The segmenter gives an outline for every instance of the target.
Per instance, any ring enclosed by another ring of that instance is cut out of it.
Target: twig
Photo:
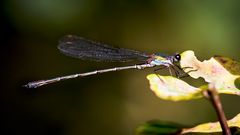
[[[209,99],[214,107],[218,117],[221,127],[223,132],[221,132],[225,135],[231,135],[231,132],[228,126],[226,117],[224,113],[220,98],[215,88],[210,88],[207,90],[203,92],[205,93],[203,93],[205,97]]]

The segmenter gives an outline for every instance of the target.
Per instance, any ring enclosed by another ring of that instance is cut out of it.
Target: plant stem
[[[224,113],[223,109],[219,95],[216,90],[215,88],[210,88],[212,89],[209,89],[205,91],[204,92],[204,96],[208,98],[211,102],[214,107],[218,117],[221,127],[223,132],[221,132],[225,135],[231,135],[231,132],[228,126],[226,117]]]

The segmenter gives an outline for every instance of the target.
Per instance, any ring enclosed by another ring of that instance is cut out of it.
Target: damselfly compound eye
[[[180,54],[176,54],[175,56],[175,60],[178,61],[182,60],[181,59],[181,58]]]

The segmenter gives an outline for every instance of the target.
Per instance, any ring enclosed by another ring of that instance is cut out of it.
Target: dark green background
[[[158,99],[150,90],[146,75],[153,72],[153,70],[135,71],[123,71],[70,80],[34,89],[24,89],[20,87],[29,81],[76,73],[117,66],[129,65],[127,63],[102,63],[83,61],[62,55],[56,48],[59,38],[67,34],[74,34],[107,43],[112,45],[144,51],[150,53],[159,52],[172,54],[188,50],[194,50],[196,54],[201,60],[208,59],[214,55],[224,55],[239,60],[240,44],[240,14],[240,1],[221,1],[215,0],[211,1],[203,0],[188,1],[168,0],[164,1],[152,0],[122,0],[118,1],[106,0],[18,0],[1,0],[1,8],[1,68],[0,121],[3,125],[0,129],[1,134],[58,135],[103,135],[110,134],[119,135],[134,134],[136,126],[149,120],[156,119],[175,122],[188,125],[212,121],[216,121],[215,113],[209,102],[203,99],[185,102],[174,102]],[[222,99],[228,120],[240,112],[239,104],[240,97],[225,94]],[[194,83],[196,87],[201,83]]]

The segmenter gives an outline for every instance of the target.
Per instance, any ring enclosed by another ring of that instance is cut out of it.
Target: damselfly
[[[179,76],[179,71],[183,70],[176,64],[180,61],[181,57],[180,54],[177,54],[169,56],[163,55],[159,53],[151,54],[150,55],[145,53],[133,50],[121,48],[113,47],[108,45],[93,41],[80,37],[72,35],[68,35],[64,37],[59,41],[58,49],[65,55],[85,60],[99,61],[114,62],[124,62],[137,61],[143,63],[129,66],[117,67],[106,69],[93,71],[89,72],[81,73],[54,78],[52,79],[42,80],[30,82],[28,84],[24,85],[24,87],[31,88],[35,88],[48,84],[61,81],[61,80],[65,80],[73,78],[81,77],[98,74],[107,72],[123,70],[130,69],[144,69],[146,68],[159,66],[160,67],[167,67],[171,74],[171,70],[175,71],[176,76]]]

